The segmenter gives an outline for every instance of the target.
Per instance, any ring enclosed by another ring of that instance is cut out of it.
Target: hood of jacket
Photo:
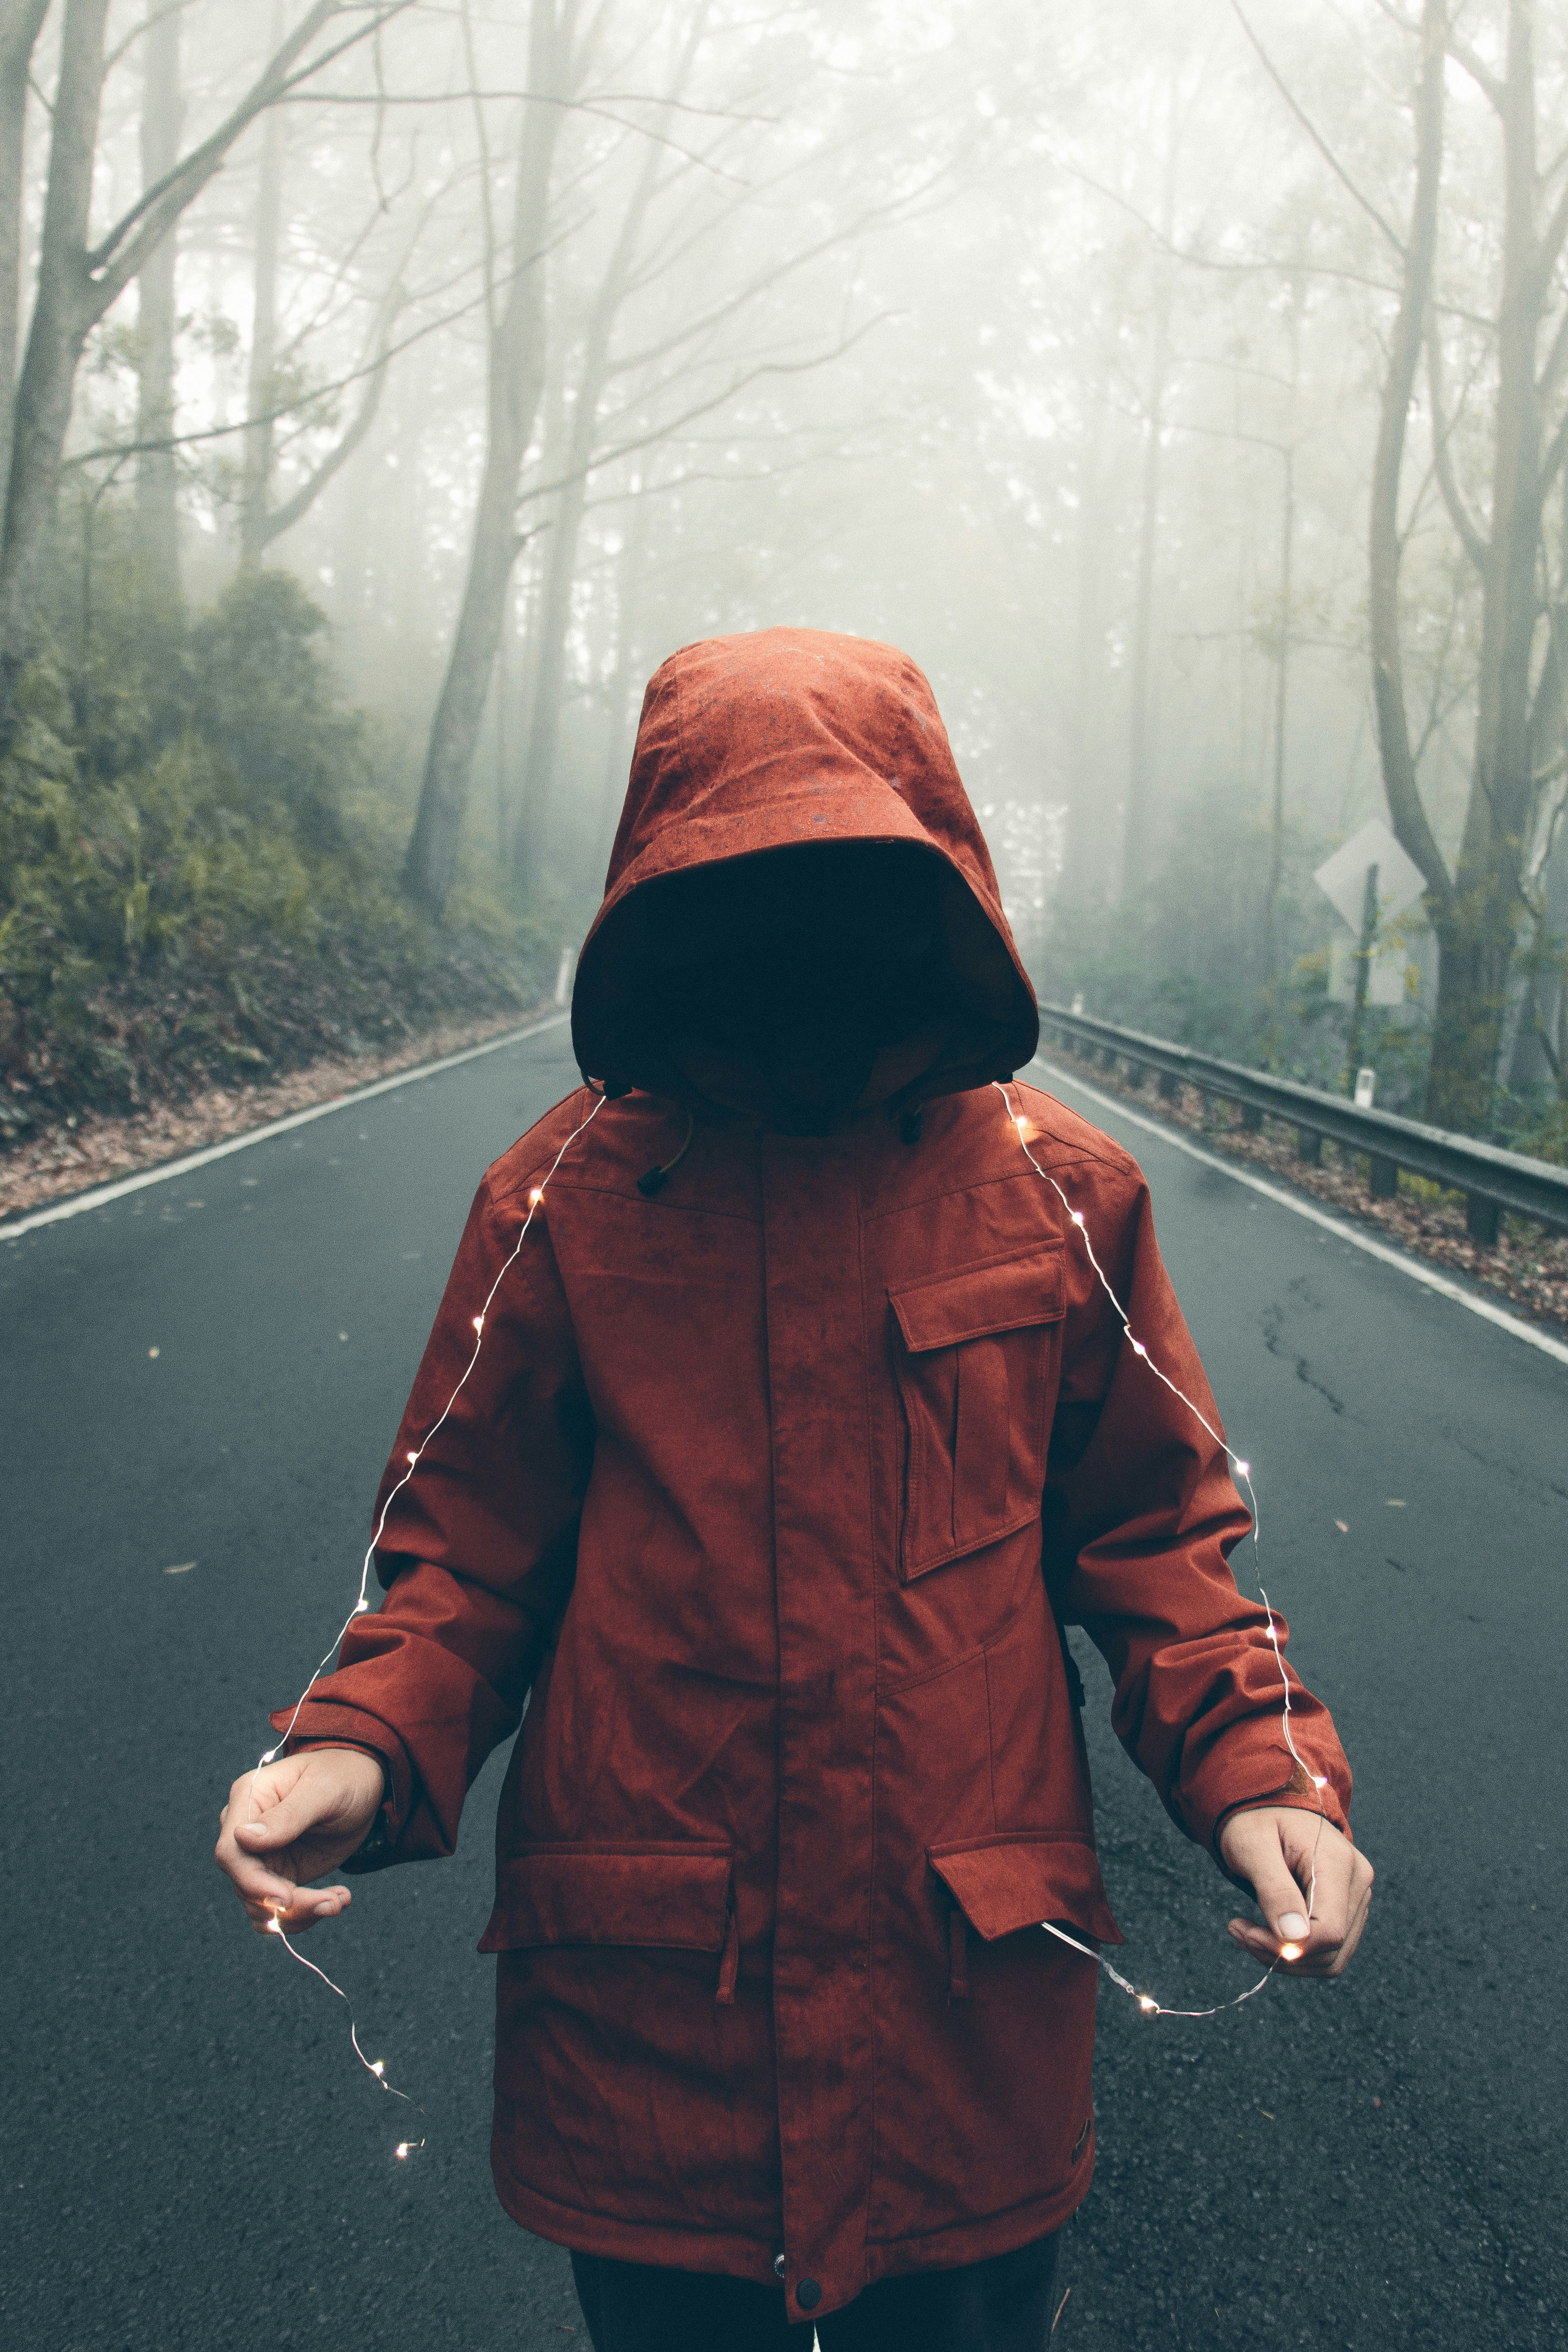
[[[927,679],[897,648],[833,633],[782,627],[702,642],[678,652],[653,675],[645,697],[625,807],[611,856],[605,900],[580,957],[573,1000],[573,1039],[580,1068],[612,1092],[634,1088],[768,1116],[781,1057],[814,1049],[780,1042],[755,977],[773,954],[769,928],[790,908],[795,995],[805,1001],[806,1032],[850,1041],[824,1087],[824,1125],[879,1102],[903,1107],[1009,1076],[1031,1058],[1038,1040],[1036,1002],[1001,906],[994,872]]]

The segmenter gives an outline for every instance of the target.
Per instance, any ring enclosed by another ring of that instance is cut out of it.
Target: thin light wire
[[[585,1118],[566,1137],[543,1179],[529,1192],[529,1207],[513,1248],[493,1280],[479,1315],[472,1319],[476,1338],[470,1358],[442,1412],[417,1448],[407,1453],[405,1472],[388,1493],[363,1561],[358,1592],[354,1605],[301,1693],[283,1737],[258,1759],[263,1766],[275,1760],[279,1748],[286,1745],[311,1688],[340,1651],[342,1640],[356,1618],[369,1612],[368,1587],[371,1566],[393,1503],[411,1481],[422,1457],[449,1417],[478,1361],[482,1349],[485,1321],[497,1291],[520,1254],[548,1185],[570,1147],[600,1113],[605,1098],[601,1095]]]
[[[1246,1487],[1251,1516],[1251,1539],[1256,1559],[1259,1544],[1260,1515],[1248,1462],[1237,1455],[1196,1404],[1155,1362],[1144,1343],[1133,1333],[1131,1320],[1096,1255],[1085,1218],[1056,1180],[1036,1159],[1029,1143],[1037,1129],[1000,1081],[994,1083],[1008,1109],[1009,1118],[1028,1164],[1058,1196],[1078,1233],[1095,1276],[1119,1319],[1131,1350],[1185,1408],[1225,1454],[1228,1465]],[[1310,1860],[1306,1910],[1310,1922],[1315,1897],[1317,1850],[1327,1816],[1321,1795],[1327,1778],[1311,1771],[1296,1747],[1291,1722],[1290,1680],[1279,1638],[1275,1613],[1259,1573],[1257,1585],[1266,1612],[1267,1629],[1283,1694],[1281,1727],[1290,1759],[1313,1789],[1318,1809],[1318,1826]],[[1267,1985],[1279,1963],[1273,1962],[1259,1981],[1231,2000],[1201,2010],[1171,2009],[1129,1981],[1100,1953],[1048,1922],[1040,1923],[1046,1931],[1091,1959],[1147,2014],[1201,2019],[1218,2015],[1255,1997]]]
[[[494,1278],[479,1314],[472,1318],[475,1339],[471,1354],[443,1410],[418,1446],[407,1453],[405,1471],[387,1495],[364,1556],[355,1603],[302,1691],[283,1736],[262,1755],[250,1778],[247,1818],[254,1822],[256,1771],[276,1760],[279,1749],[286,1746],[312,1687],[336,1657],[350,1626],[369,1611],[368,1584],[372,1563],[394,1501],[413,1478],[422,1458],[451,1414],[479,1359],[489,1310],[503,1280],[518,1258],[548,1186],[566,1152],[601,1111],[606,1097],[600,1094],[585,1118],[567,1135],[542,1181],[529,1192],[527,1211],[511,1250]],[[293,1959],[317,1976],[338,1997],[347,2001],[347,1994],[319,1967],[296,1949],[276,1915],[268,1922],[268,1932],[277,1937]],[[357,2058],[385,2091],[413,2105],[411,2095],[397,2089],[386,2079],[384,2062],[367,2060],[357,2038],[356,2023],[351,2013],[350,2036]],[[416,2142],[401,2142],[395,2152],[401,2161],[425,2145],[423,2137]]]

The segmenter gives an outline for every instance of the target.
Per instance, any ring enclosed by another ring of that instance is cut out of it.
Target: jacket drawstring
[[[949,1915],[949,2002],[969,2000],[969,1985],[967,1972],[967,1921],[962,1906],[955,1901],[951,1904]]]
[[[716,2005],[734,2005],[740,1955],[740,1942],[736,1911],[732,1900],[727,1911],[725,1936],[721,1953],[718,1984],[715,1995]]]
[[[694,1132],[694,1116],[688,1108],[686,1134],[678,1150],[668,1162],[657,1164],[637,1180],[637,1188],[645,1198],[651,1198],[660,1190],[668,1178],[685,1155],[690,1145]]]

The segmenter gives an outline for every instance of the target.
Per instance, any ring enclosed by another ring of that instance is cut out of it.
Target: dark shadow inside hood
[[[988,855],[923,677],[894,649],[818,633],[780,630],[696,646],[664,666],[650,685],[605,906],[581,956],[573,1005],[574,1043],[584,1072],[615,1090],[634,1087],[755,1114],[803,1132],[824,1132],[875,1103],[906,1106],[1012,1075],[1036,1050],[1037,1013],[999,904]]]

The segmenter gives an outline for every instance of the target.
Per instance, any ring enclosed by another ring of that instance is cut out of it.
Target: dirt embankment
[[[271,1082],[207,1087],[181,1101],[168,1100],[122,1116],[85,1110],[0,1154],[0,1218],[14,1216],[34,1207],[167,1161],[398,1072],[487,1040],[541,1015],[515,1008],[428,1028],[388,1049],[320,1058]]]

